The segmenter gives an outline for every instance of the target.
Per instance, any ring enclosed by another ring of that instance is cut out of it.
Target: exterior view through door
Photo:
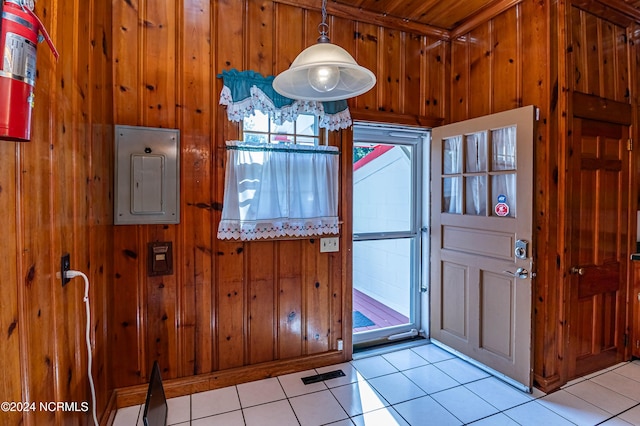
[[[527,391],[531,391],[531,322],[533,262],[532,255],[533,145],[534,107],[530,106],[444,126],[433,129],[431,147],[432,204],[431,249],[430,335],[433,342],[456,352],[464,358],[477,363],[498,376]]]
[[[420,309],[424,296],[421,292],[421,225],[420,198],[422,191],[422,144],[429,139],[425,130],[412,130],[399,127],[357,124],[354,126],[353,201],[353,344],[359,347],[416,336],[420,327]]]

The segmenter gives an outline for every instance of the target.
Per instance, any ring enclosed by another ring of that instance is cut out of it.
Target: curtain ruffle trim
[[[265,222],[257,221],[244,221],[241,223],[237,220],[222,220],[219,225],[217,237],[222,240],[231,239],[246,241],[268,238],[307,237],[329,234],[339,234],[339,226],[337,217],[322,217],[296,220],[288,219],[280,221],[269,221]]]
[[[271,113],[275,123],[279,125],[286,121],[295,121],[298,115],[302,113],[313,114],[318,117],[319,123],[319,127],[333,131],[348,128],[353,124],[348,107],[340,111],[333,113],[326,112],[323,102],[298,100],[291,100],[290,104],[277,107],[274,103],[270,96],[257,86],[253,84],[250,88],[250,96],[243,99],[233,99],[232,90],[226,84],[221,91],[219,103],[227,107],[227,114],[229,121],[238,122],[255,114],[256,110],[265,113]]]

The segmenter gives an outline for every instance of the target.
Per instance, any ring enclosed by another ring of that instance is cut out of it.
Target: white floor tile
[[[352,361],[352,365],[357,369],[364,378],[369,379],[387,374],[394,373],[398,371],[394,366],[381,356],[373,356],[375,357],[364,358]]]
[[[332,423],[331,423],[326,426],[354,426],[354,424],[352,420],[350,419],[345,419]]]
[[[446,360],[455,358],[454,355],[432,344],[425,345],[410,349],[431,363],[434,363]]]
[[[574,395],[564,390],[560,390],[542,398],[537,401],[546,408],[558,414],[574,423],[582,426],[595,425],[608,419],[611,415],[605,411]]]
[[[410,426],[393,408],[388,407],[361,415],[357,416],[352,419],[357,426]]]
[[[435,366],[462,384],[489,377],[489,374],[461,359],[456,358],[437,363]]]
[[[444,408],[429,396],[419,398],[399,404],[394,405],[395,410],[412,425],[418,425],[429,424],[441,426],[453,426],[462,425],[461,421]]]
[[[602,374],[591,379],[590,380],[636,401],[640,403],[640,386],[637,381],[628,378],[616,373],[615,371],[609,371],[609,372]]]
[[[368,382],[364,381],[330,389],[332,393],[343,408],[351,417],[386,407],[388,403]]]
[[[191,426],[245,426],[244,417],[242,411],[238,410],[225,413],[193,420],[191,422]]]
[[[402,373],[415,383],[428,394],[430,394],[451,388],[461,384],[439,369],[434,365],[427,365],[425,366],[403,371]]]
[[[287,398],[277,378],[269,378],[261,380],[237,385],[237,388],[241,405],[243,408],[280,400]]]
[[[591,380],[587,380],[566,388],[564,390],[604,410],[613,415],[616,415],[634,406],[637,402],[618,393],[602,386]]]
[[[324,382],[310,383],[312,384],[305,385],[301,378],[313,376],[319,374],[314,370],[308,370],[306,371],[280,376],[278,378],[287,397],[291,398],[292,397],[314,392],[322,391],[328,389]]]
[[[629,423],[617,417],[614,418],[610,419],[601,424],[603,426],[633,426]]]
[[[324,382],[327,387],[331,388],[361,381],[365,380],[364,378],[358,371],[351,363],[343,363],[339,364],[315,369],[319,373],[324,373],[336,370],[342,370],[345,376],[333,379],[327,380]]]
[[[495,407],[502,411],[530,401],[533,399],[532,395],[521,391],[506,383],[494,377],[489,377],[477,381],[466,384],[465,387]]]
[[[139,416],[142,409],[142,405],[137,405],[135,406],[125,407],[118,409],[112,426],[127,426],[136,425],[138,421]]]
[[[382,356],[396,368],[401,371],[422,366],[428,364],[426,360],[410,349],[407,349],[383,355]]]
[[[414,383],[401,373],[394,373],[392,374],[371,379],[369,382],[390,404],[395,404],[427,395],[424,391]]]
[[[638,405],[633,408],[619,415],[618,417],[623,420],[635,426],[640,426],[640,405]]]
[[[478,426],[519,426],[519,424],[512,419],[502,413],[497,413],[497,414],[487,417],[472,423],[469,425]]]
[[[190,395],[182,396],[181,397],[171,398],[167,400],[168,409],[167,418],[167,425],[174,425],[185,422],[189,422],[191,419],[191,399]]]
[[[640,426],[640,361],[623,363],[571,382],[558,391],[547,395],[536,389],[529,395],[431,344],[361,358],[349,362],[167,400],[169,411],[168,425],[177,426],[311,426],[322,425],[345,426],[412,426],[435,425],[440,426],[470,424],[477,426],[556,426],[573,425]],[[141,426],[143,405],[118,409],[113,426]],[[342,369],[346,376],[307,385],[300,378]]]
[[[531,402],[518,406],[504,412],[508,416],[522,426],[538,426],[542,425],[549,426],[573,426],[574,424],[552,411],[542,406],[536,401],[531,401]]]
[[[613,370],[612,371],[623,376],[636,381],[640,383],[640,364],[632,363],[627,363]]]
[[[249,407],[242,410],[245,420],[246,426],[299,426],[299,423],[290,405],[288,400],[280,400],[273,402]]]
[[[312,426],[323,425],[346,419],[349,417],[329,390],[319,392],[295,397],[289,400],[299,421],[301,426]]]
[[[191,419],[197,419],[237,410],[241,408],[237,390],[235,386],[223,388],[204,392],[196,393],[191,395],[191,402],[192,406]]]
[[[464,387],[457,387],[430,395],[431,397],[464,423],[469,423],[494,414],[498,412],[497,409]]]

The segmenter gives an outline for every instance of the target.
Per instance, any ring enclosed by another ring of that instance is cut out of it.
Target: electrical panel
[[[169,129],[116,125],[115,130],[115,201],[114,224],[118,225],[135,224],[176,224],[180,222],[179,199],[180,178],[179,161],[180,143],[178,129]]]

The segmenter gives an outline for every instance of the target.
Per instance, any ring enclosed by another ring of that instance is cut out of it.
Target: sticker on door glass
[[[497,216],[499,216],[504,217],[509,215],[509,205],[507,204],[507,200],[506,196],[501,194],[497,197],[498,202],[495,206],[495,212]]]

